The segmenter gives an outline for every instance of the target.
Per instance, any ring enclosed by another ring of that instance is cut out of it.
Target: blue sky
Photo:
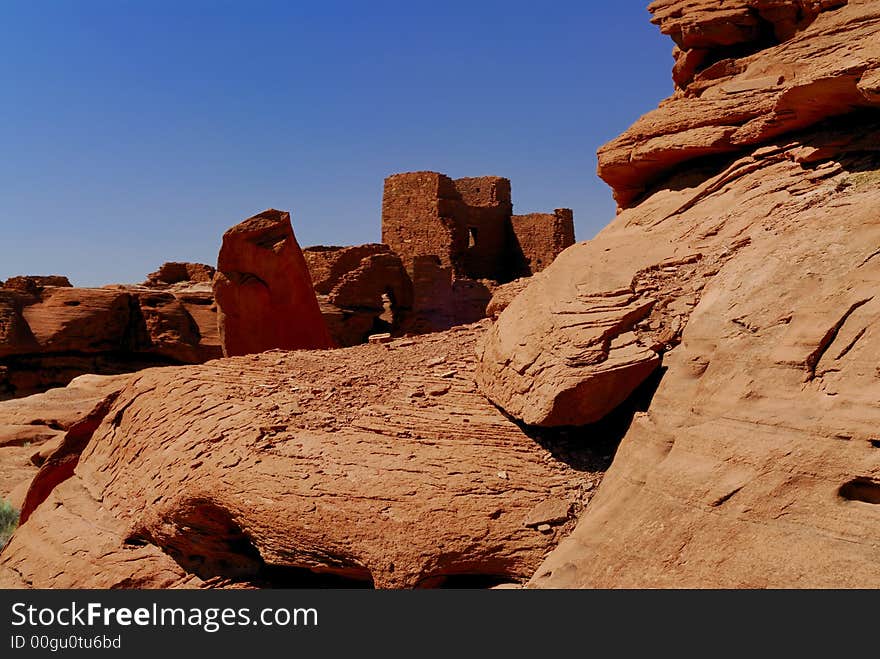
[[[610,190],[595,176],[595,150],[671,93],[671,42],[650,25],[645,0],[524,2],[385,2],[311,2],[111,0],[4,0],[0,12],[0,280],[15,274],[67,274],[76,285],[138,282],[165,260],[214,262],[224,229],[267,207],[290,210],[301,245],[379,242],[382,180],[393,172],[431,169],[456,177],[495,174],[511,178],[515,212],[545,211],[562,206],[574,208],[578,239],[587,239],[614,217]]]

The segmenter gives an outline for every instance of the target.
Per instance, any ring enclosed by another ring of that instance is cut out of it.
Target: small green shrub
[[[0,501],[0,550],[4,547],[11,537],[17,527],[19,518],[19,512],[11,503],[4,499]]]

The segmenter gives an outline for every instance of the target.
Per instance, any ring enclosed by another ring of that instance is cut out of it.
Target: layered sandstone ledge
[[[878,88],[880,10],[874,0],[741,0],[720,4],[701,0],[660,0],[650,5],[657,24],[677,42],[675,79],[680,88],[656,109],[636,121],[625,133],[599,150],[599,175],[613,188],[616,199],[622,208],[633,206],[652,188],[675,184],[674,178],[700,169],[699,159],[746,152],[754,146],[860,108],[880,107]]]

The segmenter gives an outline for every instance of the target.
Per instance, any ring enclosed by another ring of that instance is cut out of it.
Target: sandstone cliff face
[[[505,309],[484,343],[478,377],[482,389],[508,412],[530,423],[549,425],[587,422],[615,407],[624,394],[662,363],[662,382],[647,411],[636,415],[597,494],[572,534],[551,554],[530,583],[539,587],[681,587],[880,586],[880,467],[877,432],[880,389],[877,284],[880,272],[880,117],[869,89],[878,65],[880,3],[851,1],[844,3],[771,3],[790,18],[766,41],[757,40],[749,26],[766,19],[769,3],[658,2],[651,6],[659,23],[685,49],[721,49],[718,61],[679,83],[685,87],[600,152],[600,174],[614,187],[624,211],[593,240],[570,248]],[[721,154],[723,159],[693,161],[700,156]]]

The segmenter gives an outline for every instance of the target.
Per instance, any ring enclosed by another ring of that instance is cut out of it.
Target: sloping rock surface
[[[11,401],[0,402],[0,499],[9,499],[18,510],[22,507],[27,490],[38,469],[60,445],[68,429],[86,417],[88,413],[106,399],[123,388],[127,375],[108,376],[84,375],[73,380],[67,387],[51,389],[47,392]]]
[[[765,155],[759,169],[706,197],[672,220],[681,232],[705,232],[707,218],[723,219],[724,231],[742,229],[752,240],[707,283],[678,345],[663,361],[667,371],[647,413],[636,417],[595,500],[573,533],[536,573],[533,585],[550,587],[880,587],[880,451],[880,375],[875,358],[880,352],[880,157],[839,157],[807,166],[781,156],[799,152],[798,147],[775,156]]]
[[[509,413],[534,424],[584,423],[604,414],[650,369],[663,366],[661,385],[646,412],[635,416],[596,497],[571,536],[555,550],[530,582],[536,587],[875,587],[880,585],[880,467],[877,436],[880,389],[877,283],[880,272],[880,115],[874,106],[880,3],[852,1],[845,3],[771,3],[797,20],[765,41],[749,33],[752,18],[767,19],[770,3],[657,2],[652,6],[661,25],[685,49],[715,50],[720,58],[681,83],[685,87],[600,152],[600,172],[616,191],[624,211],[593,240],[570,248],[503,311],[483,346],[478,378],[482,390]]]
[[[300,585],[337,583],[408,587],[524,581],[570,528],[604,469],[603,455],[572,449],[579,443],[563,437],[535,440],[486,401],[473,384],[474,346],[486,325],[474,325],[445,333],[335,351],[276,352],[215,361],[201,366],[150,370],[135,374],[92,434],[71,477],[56,485],[17,532],[0,557],[0,584],[5,586],[82,587],[197,585]]]

